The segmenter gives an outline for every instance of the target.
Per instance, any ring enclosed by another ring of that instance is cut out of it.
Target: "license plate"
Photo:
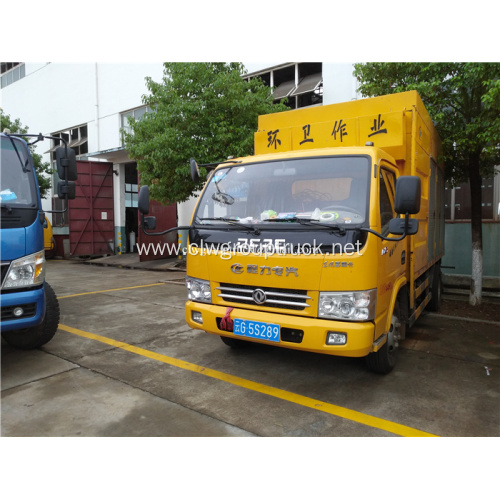
[[[254,321],[238,319],[234,319],[234,327],[233,334],[256,339],[278,342],[280,341],[280,325]]]

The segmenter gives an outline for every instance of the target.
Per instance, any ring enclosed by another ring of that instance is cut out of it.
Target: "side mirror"
[[[145,215],[149,214],[149,186],[142,186],[140,189],[138,199],[138,208],[141,213]]]
[[[418,231],[419,225],[419,221],[416,219],[412,219],[408,218],[395,218],[389,221],[389,233],[397,235],[415,235]],[[406,223],[409,225],[406,228]]]
[[[198,165],[194,158],[190,158],[190,167],[191,175],[193,182],[198,183],[200,179],[200,174]]]
[[[61,199],[73,200],[76,196],[76,187],[75,182],[67,181],[59,181],[57,186],[58,196]]]
[[[77,180],[77,173],[76,158],[75,151],[71,148],[67,148],[62,146],[57,148],[56,149],[56,162],[58,174],[59,178],[63,180],[73,181]]]
[[[156,217],[153,216],[143,217],[143,228],[146,230],[155,230],[156,228]]]
[[[420,211],[421,191],[421,182],[419,177],[415,176],[400,176],[396,182],[396,187],[394,207],[396,213],[401,214],[416,214]]]

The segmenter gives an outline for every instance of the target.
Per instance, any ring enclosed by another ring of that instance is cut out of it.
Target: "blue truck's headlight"
[[[45,275],[45,255],[44,251],[41,251],[15,260],[11,262],[9,269],[2,285],[2,289],[26,287],[43,284]]]
[[[210,283],[209,281],[202,280],[189,277],[186,277],[186,286],[188,290],[188,299],[194,301],[210,303],[212,302]]]
[[[336,319],[352,321],[368,321],[374,319],[376,307],[376,289],[371,290],[351,292],[320,292],[319,296],[318,317],[328,319]]]

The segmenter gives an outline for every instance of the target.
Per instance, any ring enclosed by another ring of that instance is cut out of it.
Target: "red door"
[[[141,223],[141,218],[139,215],[138,245],[142,250],[139,258],[140,262],[161,259],[177,256],[176,250],[178,235],[177,231],[173,231],[162,236],[149,236],[143,233]],[[156,229],[152,232],[160,232],[177,226],[177,208],[176,204],[165,206],[151,199],[149,207],[149,216],[156,216]]]
[[[78,180],[76,182],[76,198],[69,202],[70,255],[79,256],[92,256],[109,254],[113,253],[114,243],[113,176],[113,164],[108,162],[77,161]]]

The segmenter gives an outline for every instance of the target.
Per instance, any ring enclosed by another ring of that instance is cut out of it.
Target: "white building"
[[[112,162],[115,175],[113,180],[114,202],[115,251],[127,252],[131,247],[125,243],[131,231],[137,232],[137,176],[136,163],[130,159],[122,143],[120,129],[127,126],[126,117],[132,114],[137,118],[146,110],[141,98],[147,91],[145,78],[149,77],[158,82],[163,78],[163,63],[126,64],[98,63],[1,63],[1,108],[13,119],[19,119],[23,126],[29,127],[29,133],[42,133],[48,135],[63,136],[76,151],[78,159]],[[279,97],[290,94],[305,79],[305,87],[298,88],[298,94],[290,95],[290,101],[301,101],[296,106],[313,105],[308,96],[315,96],[317,105],[351,100],[357,97],[351,64],[293,63],[274,64],[249,64],[247,69],[252,75],[259,74],[271,85],[278,87]],[[55,237],[63,241],[69,233],[67,215],[52,215],[51,220]],[[188,225],[194,202],[187,202],[178,206],[178,225]],[[42,154],[44,161],[52,161],[55,144],[45,141],[37,145],[37,153]],[[61,208],[61,201],[56,197],[43,200],[43,209],[48,210]],[[64,252],[69,253],[67,244]]]
[[[132,200],[125,201],[125,165],[131,162],[122,145],[120,130],[128,113],[140,113],[142,95],[146,93],[145,77],[149,76],[158,82],[163,75],[162,64],[120,64],[86,63],[67,64],[55,63],[14,63],[15,67],[9,68],[7,63],[2,63],[1,90],[1,108],[13,119],[19,119],[24,126],[28,127],[30,133],[42,133],[48,135],[65,136],[76,151],[78,159],[105,159],[114,163],[114,169],[118,174],[114,180],[114,216],[115,234],[124,233],[126,224],[126,205],[133,205]],[[68,235],[69,231],[64,215],[52,219],[54,235]],[[50,161],[52,145],[49,140],[37,144],[37,153],[42,154],[44,161]],[[43,200],[43,209],[48,210],[59,208],[58,198]]]

